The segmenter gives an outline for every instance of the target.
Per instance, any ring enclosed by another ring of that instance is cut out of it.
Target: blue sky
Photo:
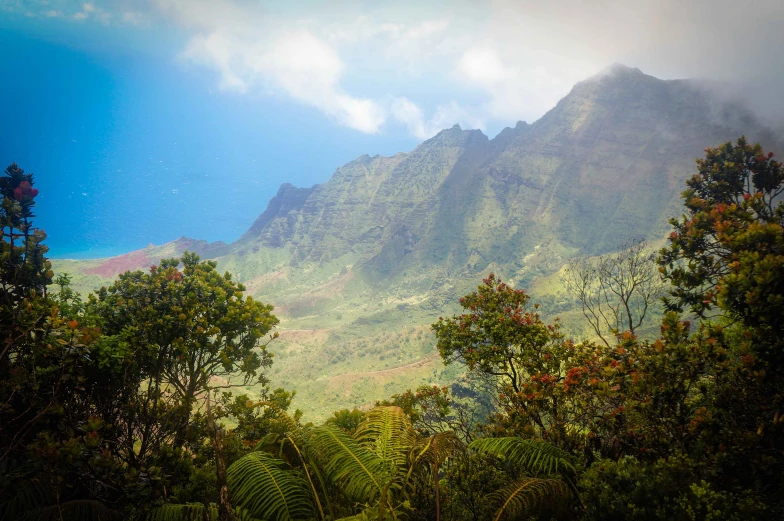
[[[764,77],[766,89],[778,85],[781,57],[768,53],[773,62],[759,68],[766,49],[781,47],[782,6],[775,2],[758,4],[753,18],[732,1],[723,5],[666,1],[618,2],[420,2],[416,3],[328,2],[266,2],[231,0],[113,0],[86,2],[55,0],[0,0],[0,102],[0,160],[34,172],[40,193],[36,224],[47,231],[52,257],[109,255],[168,241],[183,235],[200,239],[232,241],[245,231],[283,181],[304,187],[327,180],[335,168],[364,153],[388,155],[409,150],[438,131],[459,122],[464,128],[481,128],[491,136],[520,120],[535,121],[577,82],[619,61],[664,78],[701,76],[734,81],[741,77]],[[738,40],[723,37],[730,25]]]

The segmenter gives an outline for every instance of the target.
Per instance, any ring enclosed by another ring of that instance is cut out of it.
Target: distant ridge
[[[152,244],[145,248],[107,259],[103,259],[96,265],[84,270],[87,275],[97,275],[107,278],[111,278],[126,271],[134,271],[140,269],[145,269],[165,258],[176,257],[187,251],[194,252],[205,258],[212,258],[229,253],[228,245],[220,241],[211,243],[203,240],[198,240],[185,237],[181,237],[175,240],[157,247]]]
[[[613,250],[629,238],[663,239],[668,232],[668,218],[682,214],[681,194],[705,148],[745,135],[771,151],[783,151],[782,141],[741,105],[717,99],[697,81],[661,80],[635,69],[616,64],[581,82],[540,119],[530,124],[521,121],[490,139],[478,130],[464,130],[456,124],[409,151],[389,157],[364,155],[340,167],[326,183],[303,189],[284,183],[249,230],[234,244],[210,244],[183,239],[162,246],[95,263],[67,265],[76,274],[110,277],[129,266],[136,266],[189,249],[218,261],[220,269],[231,271],[253,295],[275,305],[283,333],[275,348],[278,353],[271,377],[275,384],[297,389],[299,404],[316,418],[333,410],[368,403],[423,383],[443,383],[456,376],[438,364],[428,326],[438,316],[454,311],[457,300],[491,270],[518,287],[531,289],[544,314],[559,314],[568,326],[578,314],[559,287],[556,273],[569,258],[579,254],[598,255]]]

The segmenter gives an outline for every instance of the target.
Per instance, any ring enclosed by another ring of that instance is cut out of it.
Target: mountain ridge
[[[709,91],[693,80],[661,80],[625,66],[614,66],[579,83],[539,120],[505,128],[491,139],[478,130],[464,130],[458,125],[445,129],[408,152],[386,157],[364,155],[338,168],[326,182],[303,189],[284,182],[245,235],[231,245],[202,246],[202,256],[212,258],[246,285],[248,292],[276,306],[282,329],[271,377],[278,384],[299,389],[303,407],[317,417],[338,407],[368,403],[422,383],[445,383],[455,376],[455,368],[443,368],[433,356],[435,343],[426,326],[439,316],[456,310],[456,301],[491,270],[517,286],[530,288],[547,316],[561,315],[567,327],[580,327],[579,315],[557,282],[557,273],[566,260],[577,254],[598,255],[615,249],[629,238],[647,238],[656,243],[667,234],[668,218],[682,214],[680,196],[704,148],[745,135],[775,151],[781,149],[781,141],[742,106],[713,99]],[[54,265],[88,277],[91,285],[101,282],[94,264]],[[400,366],[410,368],[394,380],[373,377]],[[179,251],[177,246],[162,246],[158,252]]]

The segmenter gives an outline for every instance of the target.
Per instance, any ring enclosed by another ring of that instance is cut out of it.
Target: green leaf
[[[329,479],[334,482],[341,484],[344,492],[350,497],[361,503],[370,503],[381,497],[385,486],[391,477],[388,472],[389,462],[382,459],[375,453],[363,446],[356,440],[337,427],[329,424],[312,429],[310,433],[310,442],[314,451],[323,461],[323,467]]]
[[[312,502],[307,482],[298,472],[288,469],[284,462],[264,452],[254,452],[233,463],[227,470],[227,481],[233,503],[256,518],[272,521],[290,521],[310,518],[313,513]]]
[[[530,516],[542,510],[555,508],[569,498],[570,490],[565,482],[555,479],[523,478],[514,482],[510,485],[492,494],[491,497],[502,504],[494,517],[494,521],[501,519],[505,514],[512,519]]]
[[[513,464],[521,467],[531,473],[550,475],[560,474],[573,475],[576,471],[567,453],[548,443],[543,441],[523,439],[516,437],[505,437],[503,438],[488,438],[475,440],[470,446],[475,451],[489,453],[503,458]]]

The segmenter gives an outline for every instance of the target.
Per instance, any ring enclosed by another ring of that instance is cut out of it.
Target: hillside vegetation
[[[230,246],[183,239],[111,259],[51,265],[43,231],[33,226],[38,192],[33,176],[12,162],[0,179],[0,520],[245,521],[476,521],[753,520],[782,519],[784,508],[784,164],[745,136],[704,149],[683,185],[677,212],[664,224],[670,193],[678,184],[678,152],[703,138],[681,136],[643,179],[648,147],[665,145],[664,122],[683,114],[701,120],[708,132],[725,132],[740,109],[728,107],[704,115],[694,85],[651,79],[638,71],[618,67],[582,84],[541,121],[488,139],[477,131],[446,130],[408,155],[361,159],[342,168],[326,185],[303,190],[285,186],[248,233]],[[601,151],[612,143],[625,163]],[[656,189],[665,205],[646,199]],[[81,291],[98,281],[103,287],[93,292]],[[662,116],[648,106],[660,102]],[[650,201],[649,214],[636,214]]]
[[[295,404],[315,418],[326,418],[334,408],[364,405],[422,383],[451,383],[456,370],[446,370],[435,356],[435,339],[426,326],[443,314],[455,311],[457,299],[475,287],[476,281],[492,271],[518,287],[530,288],[548,319],[559,315],[568,329],[579,337],[590,336],[574,301],[561,286],[558,273],[569,259],[578,255],[599,255],[618,249],[627,239],[644,238],[657,248],[669,232],[668,218],[682,213],[679,195],[704,149],[743,134],[776,150],[779,142],[741,106],[720,101],[698,83],[685,80],[664,81],[620,65],[580,83],[546,115],[532,124],[521,122],[490,140],[478,130],[446,129],[414,150],[389,157],[363,156],[339,168],[325,184],[303,189],[284,184],[249,230],[233,245],[211,244],[185,239],[105,261],[54,261],[54,271],[71,273],[75,289],[89,293],[125,269],[145,269],[159,260],[189,250],[216,261],[246,286],[248,293],[274,304],[281,335],[269,348],[279,355],[271,374],[282,385],[300,390]]]
[[[193,253],[161,261],[145,270],[127,271],[83,302],[64,275],[54,280],[42,232],[31,226],[36,195],[32,177],[13,163],[0,181],[3,196],[0,385],[0,503],[1,519],[262,520],[438,520],[521,519],[532,520],[771,519],[784,513],[783,325],[784,165],[744,138],[707,150],[682,196],[687,213],[670,221],[673,228],[659,254],[651,254],[643,241],[628,241],[619,253],[571,259],[561,277],[599,341],[576,341],[565,333],[559,320],[545,322],[531,296],[491,274],[457,302],[463,312],[432,322],[439,360],[464,372],[444,387],[426,385],[390,396],[366,411],[342,409],[316,425],[290,409],[296,392],[270,386],[268,343],[278,338],[272,307],[244,294],[246,287]],[[360,373],[367,378],[398,380],[424,361],[390,370]],[[644,333],[662,302],[658,334]],[[256,398],[239,392],[255,383]]]

